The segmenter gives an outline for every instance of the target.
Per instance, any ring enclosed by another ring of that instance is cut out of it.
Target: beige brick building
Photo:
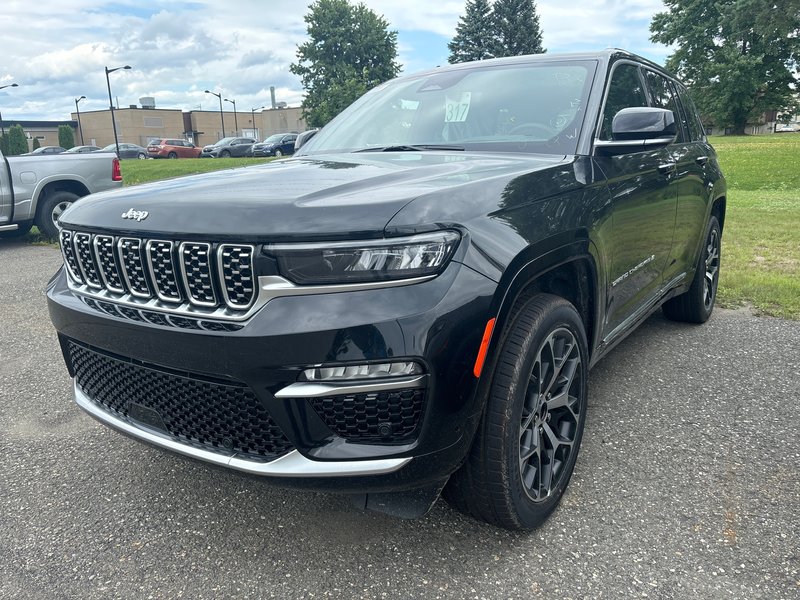
[[[129,107],[114,110],[119,142],[135,143],[146,147],[148,141],[155,138],[173,138],[186,139],[201,147],[215,142],[223,137],[239,135],[263,139],[275,133],[306,131],[307,127],[301,116],[301,108],[297,107],[241,112],[225,111],[220,119],[220,112],[200,110],[185,112],[175,109]],[[109,109],[96,111],[80,112],[80,126],[85,144],[93,144],[101,147],[114,143],[114,138]],[[77,124],[78,116],[74,111],[70,116]],[[80,133],[76,131],[76,144],[80,144]],[[225,127],[224,135],[222,129],[222,119]]]

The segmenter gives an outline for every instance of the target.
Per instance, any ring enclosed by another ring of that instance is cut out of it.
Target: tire
[[[583,323],[574,306],[562,298],[547,294],[537,294],[524,303],[501,338],[495,369],[492,374],[485,411],[466,462],[450,479],[444,493],[445,499],[461,511],[486,522],[513,530],[529,530],[541,525],[557,506],[570,479],[576,461],[586,419],[588,390],[588,350]]]
[[[276,149],[274,153],[274,156],[278,158],[282,157],[283,155],[282,151],[280,149]]]
[[[721,229],[716,216],[712,215],[707,226],[704,244],[699,256],[694,277],[688,291],[667,301],[662,308],[664,315],[670,320],[700,324],[707,321],[713,310],[718,286],[721,256]]]
[[[24,236],[28,234],[33,226],[33,222],[30,221],[26,222],[18,223],[18,227],[16,230],[3,232],[0,233],[0,239],[7,238],[5,239],[19,238]]]
[[[47,196],[38,207],[38,216],[36,224],[42,234],[49,239],[56,239],[58,236],[58,228],[56,224],[57,218],[74,202],[80,197],[68,191],[59,191]]]
[[[176,159],[178,158],[177,154],[173,151],[168,153],[168,158],[171,159]]]
[[[220,157],[225,158],[230,158],[231,156],[231,155],[230,151],[226,150],[224,150],[220,153]]]
[[[137,157],[139,160],[143,160],[147,158],[147,155],[141,152],[140,151],[137,155]]]

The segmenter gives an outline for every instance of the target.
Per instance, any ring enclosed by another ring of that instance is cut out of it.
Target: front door
[[[667,264],[672,246],[675,224],[677,193],[674,177],[674,161],[668,149],[661,148],[606,157],[596,157],[597,163],[606,176],[612,203],[611,265],[607,274],[606,321],[604,325],[604,339],[609,337],[629,320],[651,305],[660,295],[664,270]],[[638,65],[622,62],[615,66],[608,92],[600,138],[611,139],[611,122],[615,114],[623,108],[649,106],[643,76]]]

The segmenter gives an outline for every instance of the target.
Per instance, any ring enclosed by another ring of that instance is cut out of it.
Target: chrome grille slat
[[[178,281],[173,254],[173,242],[166,240],[149,240],[145,247],[148,260],[148,267],[156,294],[161,301],[173,303],[181,303],[183,299]]]
[[[193,304],[200,306],[214,307],[218,304],[214,287],[211,260],[212,252],[210,244],[206,243],[182,242],[179,247],[179,260],[184,286],[187,292],[189,301]]]
[[[80,270],[84,280],[90,287],[102,289],[103,287],[94,258],[92,247],[91,235],[83,232],[78,232],[73,235],[74,248]]]
[[[123,276],[128,289],[132,295],[141,298],[149,298],[152,296],[147,279],[142,252],[142,240],[135,238],[120,238],[117,244]]]
[[[259,299],[260,282],[255,271],[255,245],[146,238],[63,229],[59,235],[69,286],[92,308],[120,318],[166,326],[212,331],[234,331],[242,327],[234,322],[247,320],[269,298]]]
[[[95,235],[93,239],[94,252],[97,266],[106,289],[114,293],[123,294],[125,290],[116,257],[114,237],[106,235]]]
[[[73,243],[73,235],[71,231],[65,230],[61,230],[59,235],[62,254],[67,271],[71,278],[79,283],[83,283],[83,278],[77,260]]]
[[[246,309],[252,304],[255,298],[255,278],[253,266],[254,247],[249,245],[224,244],[219,246],[217,253],[219,271],[222,275],[222,291],[225,302],[230,307],[236,309]]]

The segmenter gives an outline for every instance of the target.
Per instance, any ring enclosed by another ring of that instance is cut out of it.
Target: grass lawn
[[[759,313],[800,320],[800,134],[787,133],[766,136],[722,137],[709,138],[717,151],[729,187],[725,228],[723,235],[722,264],[718,302],[723,306],[732,307],[750,305]]]
[[[133,185],[185,175],[203,173],[218,170],[264,163],[275,159],[267,158],[233,158],[201,159],[183,159],[171,160],[167,159],[151,160],[127,160],[121,161],[124,186]]]

